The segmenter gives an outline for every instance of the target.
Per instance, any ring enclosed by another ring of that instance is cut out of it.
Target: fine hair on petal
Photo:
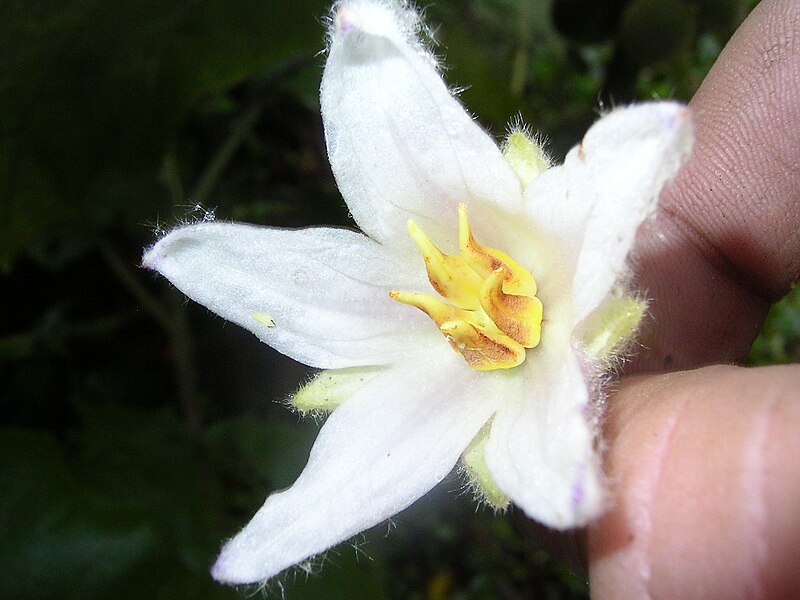
[[[343,8],[351,7],[355,10],[362,8],[369,10],[385,10],[391,12],[394,17],[394,23],[399,26],[401,33],[408,44],[419,49],[424,54],[430,57],[435,67],[439,64],[433,57],[428,45],[435,45],[433,32],[423,20],[424,12],[418,8],[415,3],[409,0],[336,0],[323,20],[326,26],[327,34],[326,45],[329,50],[333,42],[336,34],[337,16]]]
[[[369,545],[369,541],[364,532],[362,532],[354,537],[350,543],[350,544],[354,551],[356,556],[356,560],[358,563],[359,557],[363,557],[369,561],[374,562],[374,557],[369,554],[364,548]]]
[[[247,587],[252,588],[252,591],[245,594],[247,598],[254,598],[257,594],[265,598],[272,596],[274,591],[278,590],[281,600],[286,600],[285,588],[281,578],[272,578],[272,579],[260,582],[256,585]]]
[[[158,240],[166,235],[174,229],[181,227],[203,223],[213,222],[217,220],[216,213],[217,207],[207,207],[200,203],[192,204],[179,204],[174,207],[182,210],[181,216],[175,216],[169,221],[159,216],[155,221],[141,223],[141,225],[148,228],[154,233]]]

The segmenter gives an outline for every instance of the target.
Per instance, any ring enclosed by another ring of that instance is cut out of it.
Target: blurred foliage
[[[748,364],[757,365],[799,363],[800,359],[800,286],[795,285],[792,291],[779,302],[773,305],[758,337],[754,342],[747,360]]]
[[[272,401],[286,397],[306,375],[304,369],[220,321],[136,267],[142,250],[159,231],[178,223],[218,217],[284,226],[350,222],[327,165],[316,96],[322,64],[324,0],[223,0],[74,0],[62,3],[10,0],[0,4],[0,260],[4,302],[0,320],[0,538],[0,598],[237,598],[243,593],[214,584],[207,573],[221,542],[247,521],[269,491],[290,485],[301,469],[316,430]],[[434,50],[443,56],[449,84],[464,87],[462,100],[496,136],[517,115],[545,134],[555,157],[562,156],[604,106],[650,97],[689,98],[752,3],[741,0],[455,0],[430,6],[428,22],[439,25]],[[297,571],[274,583],[271,591],[287,598],[461,599],[586,597],[585,585],[536,546],[521,515],[495,517],[459,494],[460,484],[454,478],[394,520],[398,527],[386,538],[383,526],[328,554],[320,578]],[[775,308],[752,352],[755,363],[798,360],[800,307],[797,291]]]

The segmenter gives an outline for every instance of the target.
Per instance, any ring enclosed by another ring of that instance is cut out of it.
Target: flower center
[[[396,301],[419,308],[432,319],[453,348],[460,353],[470,367],[477,370],[509,369],[520,365],[525,359],[525,349],[537,346],[540,339],[542,315],[542,304],[535,294],[537,290],[533,275],[500,250],[482,246],[473,238],[465,205],[461,204],[458,210],[460,256],[450,256],[441,252],[414,221],[408,220],[408,231],[423,255],[430,284],[446,302],[432,295],[412,292],[391,291],[389,296]]]

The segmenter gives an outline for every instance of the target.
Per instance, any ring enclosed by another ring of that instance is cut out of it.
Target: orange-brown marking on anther
[[[459,241],[460,255],[449,256],[440,251],[415,222],[408,220],[409,233],[423,255],[429,282],[442,299],[422,293],[393,291],[388,295],[396,301],[416,307],[424,312],[434,321],[453,349],[460,353],[470,367],[477,370],[509,369],[517,366],[525,360],[526,348],[532,348],[539,344],[542,312],[541,302],[536,297],[536,284],[533,275],[500,250],[482,246],[473,238],[465,206],[459,205]]]

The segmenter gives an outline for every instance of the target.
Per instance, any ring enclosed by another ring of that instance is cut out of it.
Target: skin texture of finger
[[[643,331],[644,350],[629,372],[685,368],[741,358],[747,351],[770,304],[783,295],[800,275],[800,66],[800,3],[795,0],[763,0],[737,31],[690,104],[695,117],[696,141],[693,153],[672,184],[663,192],[657,216],[640,230],[634,266],[638,287],[655,299],[650,307],[653,318]]]
[[[796,366],[753,368],[713,367],[693,371],[630,379],[621,386],[608,416],[607,437],[611,448],[605,460],[616,504],[589,531],[590,578],[592,595],[596,600],[627,598],[660,599],[729,598],[796,598],[800,580],[796,559],[800,545],[800,469],[796,466],[800,450],[800,367]]]

